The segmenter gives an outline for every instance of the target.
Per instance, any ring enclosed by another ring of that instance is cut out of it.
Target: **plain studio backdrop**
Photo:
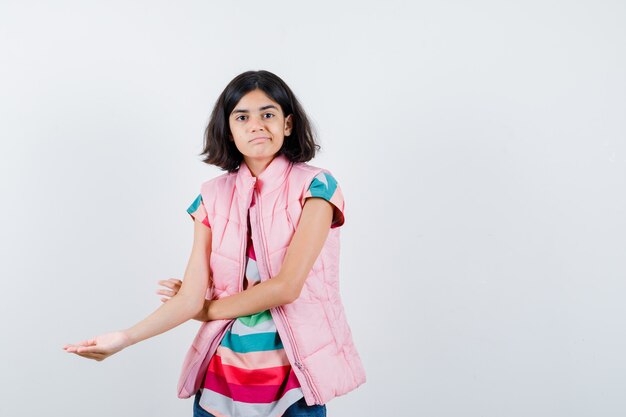
[[[234,76],[249,69],[267,69],[281,76],[293,89],[316,126],[323,149],[311,164],[329,169],[338,179],[346,199],[346,223],[342,229],[341,290],[352,332],[367,372],[368,383],[328,404],[329,417],[377,416],[622,416],[626,414],[626,306],[626,5],[620,1],[261,2],[157,1],[1,1],[0,6],[0,144],[2,320],[0,416],[192,416],[192,400],[179,400],[175,392],[183,358],[200,323],[192,321],[98,363],[62,351],[62,345],[131,326],[160,306],[156,281],[172,277],[181,278],[191,249],[193,224],[185,210],[199,192],[200,184],[222,172],[200,161],[203,130],[217,96]]]

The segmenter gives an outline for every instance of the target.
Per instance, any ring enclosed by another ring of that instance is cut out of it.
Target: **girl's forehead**
[[[259,89],[256,89],[249,92],[242,96],[242,97],[236,105],[231,113],[240,112],[261,111],[266,109],[273,105],[276,109],[281,110],[281,106],[267,95],[265,92]]]
[[[238,104],[248,102],[252,102],[265,101],[277,103],[269,97],[264,91],[259,89],[255,89],[247,93],[239,100]]]

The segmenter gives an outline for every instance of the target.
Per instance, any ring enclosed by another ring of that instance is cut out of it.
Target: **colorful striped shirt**
[[[253,417],[282,416],[286,409],[303,397],[301,386],[289,362],[269,310],[237,318],[224,336],[214,355],[210,359],[208,367],[201,386],[200,406],[217,417]],[[313,179],[303,198],[316,197],[323,198],[332,203],[335,211],[332,227],[338,227],[344,223],[343,208],[343,196],[334,177],[328,173],[322,172]],[[244,289],[259,283],[260,277],[256,262],[256,256],[250,233],[250,225],[248,220],[248,237]],[[191,217],[210,227],[206,211],[200,194],[187,210]],[[255,205],[254,198],[251,205]]]

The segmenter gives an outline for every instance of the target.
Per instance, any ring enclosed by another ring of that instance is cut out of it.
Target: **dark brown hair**
[[[234,142],[230,140],[231,136],[229,121],[229,115],[243,96],[249,92],[258,89],[264,92],[267,96],[280,105],[282,111],[285,117],[292,115],[292,130],[288,140],[285,140],[278,154],[284,154],[291,162],[306,162],[312,160],[320,147],[316,142],[311,125],[307,116],[294,94],[284,81],[273,73],[263,70],[245,72],[235,77],[226,87],[217,100],[212,111],[204,136],[203,162],[219,167],[230,172],[236,171],[243,160],[243,156],[236,146]]]

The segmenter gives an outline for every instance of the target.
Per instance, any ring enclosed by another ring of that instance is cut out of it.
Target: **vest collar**
[[[255,184],[261,196],[276,189],[284,182],[291,168],[292,164],[286,156],[280,154],[275,156],[268,166],[264,170],[264,171],[255,178],[244,161],[242,161],[237,172],[236,186],[240,194],[248,194],[249,190],[255,186]]]

